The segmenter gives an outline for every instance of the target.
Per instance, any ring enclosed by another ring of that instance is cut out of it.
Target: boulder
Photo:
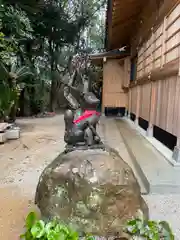
[[[41,212],[43,218],[48,219],[56,218],[65,223],[68,224],[79,232],[87,232],[99,236],[111,236],[117,234],[117,233],[122,234],[124,225],[128,219],[130,219],[140,210],[143,212],[145,217],[148,218],[148,208],[140,193],[140,188],[131,168],[122,159],[115,150],[108,147],[104,150],[85,150],[87,151],[77,150],[72,152],[60,154],[43,172],[39,180],[36,192],[35,202],[38,206]]]

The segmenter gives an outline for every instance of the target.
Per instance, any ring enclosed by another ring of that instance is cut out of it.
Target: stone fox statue
[[[64,95],[68,102],[70,106],[70,108],[69,109],[65,111],[64,117],[65,125],[65,130],[64,141],[68,144],[66,145],[75,146],[90,146],[98,144],[101,142],[100,138],[97,133],[96,130],[96,126],[99,121],[100,117],[100,113],[96,110],[99,103],[99,99],[97,99],[95,95],[91,92],[81,93],[80,96],[80,103],[76,100],[70,92],[70,87],[66,86],[65,85],[64,91]]]

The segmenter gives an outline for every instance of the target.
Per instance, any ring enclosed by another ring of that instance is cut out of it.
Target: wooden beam
[[[164,2],[161,8],[157,11],[158,10],[156,6],[154,5],[155,6],[153,10],[152,6],[148,9],[145,5],[144,10],[145,11],[142,11],[141,17],[145,15],[147,20],[146,20],[144,25],[140,25],[140,23],[134,28],[134,32],[131,33],[136,35],[136,42],[134,42],[134,45],[135,47],[139,45],[139,40],[141,36],[142,40],[142,41],[146,41],[149,37],[151,31],[149,31],[151,27],[155,27],[154,28],[160,24],[163,20],[165,16],[171,13],[173,8],[179,3],[180,3],[180,0],[164,0]],[[153,2],[154,1],[150,2],[153,3]],[[138,34],[137,32],[138,29]]]
[[[180,2],[180,0],[172,0],[169,2],[166,0],[165,1],[167,2],[165,3],[167,6],[168,11],[167,9],[168,13],[167,11],[167,18],[171,13],[177,6]]]
[[[159,81],[157,80],[163,81],[163,80],[168,78],[166,77],[174,76],[178,75],[179,65],[179,58],[176,59],[170,62],[165,64],[163,68],[160,67],[155,69],[156,70],[152,70],[151,74],[151,78],[149,80],[148,75],[150,74],[147,74],[142,77],[138,79],[137,78],[137,82],[132,82],[129,87],[134,87],[138,85],[142,85],[152,81]]]
[[[156,16],[157,16],[157,13],[154,12],[155,11],[151,9],[151,12],[153,12],[153,15],[152,19],[150,20],[152,23],[153,24],[148,23],[152,26],[152,25],[156,26],[162,20],[166,13],[167,14],[168,14],[173,11],[172,10],[173,6],[175,7],[180,1],[180,0],[174,0],[168,1],[170,0],[164,0],[164,3],[158,15],[158,19]],[[141,29],[141,33],[138,33],[142,35],[143,32],[143,34],[142,38],[148,38],[148,36],[147,32],[149,32],[149,30],[147,26],[144,26],[146,27]],[[120,1],[114,1],[113,6],[114,6],[118,7],[122,5],[120,5]],[[113,19],[112,21],[114,22],[116,18],[119,14],[114,13],[114,17],[111,18]],[[126,9],[129,2],[126,1],[124,7],[124,9]],[[138,23],[137,27],[134,27],[134,29],[138,29],[138,24],[140,27],[140,23],[136,22],[137,23]],[[113,44],[115,47],[119,47],[114,45],[116,45],[113,40],[113,43],[111,45]],[[132,31],[135,35],[135,32],[134,32],[130,29],[132,35]],[[144,4],[147,4],[146,0],[145,2],[144,0]],[[143,5],[143,1],[141,1],[142,6]],[[117,21],[119,21],[119,17],[118,16]],[[147,18],[149,18],[149,14],[148,16],[146,15]],[[154,19],[156,19],[155,22],[154,24]],[[121,38],[118,40],[121,41]],[[123,9],[122,12],[124,12]],[[122,38],[124,38],[123,36]],[[117,24],[118,26],[118,23]]]
[[[126,7],[122,4],[120,4],[117,6],[113,8],[113,15],[117,13],[120,14],[124,12],[124,11],[131,12],[135,9],[137,9],[141,8],[141,6],[142,4],[138,2],[132,2],[134,1],[128,3],[130,4],[126,5],[129,7]],[[123,12],[120,12],[121,9]]]
[[[129,17],[129,15],[131,15],[135,13],[135,16],[138,11],[140,14],[141,10],[141,5],[137,4],[130,4],[128,7],[128,9],[126,9],[122,6],[118,6],[120,7],[118,8],[112,12],[112,17],[113,21],[115,17],[116,18],[118,16],[120,16],[125,15]]]
[[[138,2],[140,4],[145,1],[141,0],[138,0],[140,1],[134,0],[128,0],[124,1],[118,0],[114,0],[113,4],[113,8],[114,7],[121,5],[125,7],[126,7],[130,6],[128,5],[132,3],[137,3]]]
[[[101,108],[102,114],[105,114],[105,107],[104,103],[105,97],[105,86],[104,88],[105,82],[103,82],[107,79],[105,78],[106,72],[106,64],[108,63],[104,62],[103,63],[103,74],[102,89],[102,110]]]
[[[131,9],[136,6],[136,7],[140,6],[140,3],[136,1],[132,0],[130,2],[129,0],[128,6],[127,4],[128,8],[121,3],[123,2],[119,2],[119,4],[113,6],[113,12],[117,12],[120,13],[119,10],[121,9],[125,10],[125,9],[129,10],[127,9]]]
[[[138,0],[140,1],[134,0],[126,0],[125,4],[122,4],[123,1],[117,0],[112,0],[112,6],[111,13],[112,13],[111,17],[112,25],[114,24],[116,28],[116,25],[121,25],[123,22],[127,25],[124,27],[123,28],[123,32],[128,25],[124,22],[129,21],[128,20],[129,13],[134,16],[135,19],[138,16],[133,12],[138,12],[138,15],[141,10],[142,4],[144,4],[144,0]],[[111,45],[110,43],[111,47],[110,48],[112,49],[112,45],[114,45],[114,39],[111,37],[112,38]],[[126,19],[122,19],[121,21],[122,15],[123,14],[125,18]],[[115,48],[119,47],[119,44],[115,46]],[[137,6],[137,8],[135,7],[133,6]],[[122,31],[121,34],[122,35],[123,35]],[[111,36],[113,35],[113,33],[110,34],[112,34]],[[133,21],[134,23],[136,22],[134,21]],[[114,27],[114,26],[111,27],[115,28]],[[127,29],[129,30],[128,27]],[[131,34],[131,29],[130,32]],[[131,19],[131,16],[130,17]]]
[[[127,22],[122,25],[121,26],[120,28],[114,27],[113,26],[112,33],[113,37],[114,35],[113,43],[114,47],[112,48],[118,48],[124,44],[127,45],[129,44],[130,35],[131,35],[130,29],[133,29],[133,23],[137,22],[136,21],[135,19],[130,22]]]
[[[178,48],[178,53],[179,63],[178,76],[179,78],[180,76],[180,44]],[[180,41],[180,33],[178,37],[179,39],[179,43]]]
[[[135,14],[131,14],[129,17],[129,14],[127,12],[123,12],[123,14],[115,16],[116,17],[112,18],[112,21],[113,25],[120,25],[124,22],[128,21],[134,18],[135,20],[135,17],[137,21],[137,15],[138,17],[139,13],[137,13],[137,10]]]
[[[151,58],[151,62],[152,60],[151,65],[151,72],[154,68],[154,64],[155,56],[155,50],[154,52],[155,48],[155,35],[153,29],[152,30],[152,41],[151,46],[152,44]]]
[[[128,25],[130,21],[130,24],[132,22],[136,22],[137,20],[137,16],[139,15],[139,11],[138,14],[136,11],[136,13],[130,16],[129,17],[119,21],[114,22],[116,23],[112,22],[112,28],[118,27],[119,28],[124,25]]]
[[[166,29],[167,23],[167,19],[165,15],[163,23],[163,31],[162,42],[162,46],[161,61],[161,69],[163,67],[165,63],[165,59],[166,45],[166,40],[167,34],[165,33],[167,33]]]
[[[111,45],[113,49],[118,48],[119,48],[126,45],[130,45],[130,40],[129,42],[130,36],[131,35],[127,35],[130,33],[126,32],[126,33],[124,32],[123,36],[119,35],[116,36],[116,40],[115,38],[113,42]],[[123,32],[123,29],[122,30]]]

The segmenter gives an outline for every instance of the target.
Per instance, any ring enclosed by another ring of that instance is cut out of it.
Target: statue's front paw
[[[99,138],[101,137],[95,136],[95,142],[98,143],[99,143],[101,139]]]

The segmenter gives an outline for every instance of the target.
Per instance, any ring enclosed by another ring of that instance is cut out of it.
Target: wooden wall
[[[128,88],[129,87],[130,79],[131,64],[130,63],[130,57],[128,57],[124,59],[123,62],[123,66],[122,66],[124,69],[124,74],[123,78],[122,85],[124,88]]]
[[[136,113],[137,99],[137,88],[132,88],[131,91],[131,112],[135,114]]]
[[[149,37],[138,49],[137,70],[137,77],[136,82],[130,85],[131,104],[129,107],[134,114],[150,122],[150,124],[155,125],[171,133],[176,136],[180,137],[180,119],[180,4],[177,4],[163,19],[156,28],[153,28]],[[139,99],[137,96],[139,90]],[[139,105],[139,109],[137,109],[138,103]]]
[[[125,76],[124,67],[125,69],[124,60],[123,62],[119,60],[107,59],[107,60],[103,65],[103,97],[102,101],[103,107],[127,107],[128,96],[127,95],[123,88],[124,85],[129,85],[129,82],[126,81],[126,79],[129,79],[129,76]]]
[[[180,38],[180,4],[178,4],[174,10],[168,15],[164,18],[164,21],[159,24],[156,29],[152,29],[152,33],[147,41],[143,43],[138,52],[137,79],[142,77],[146,74],[147,74],[156,68],[162,67],[163,65],[168,63],[178,58],[179,54]]]

